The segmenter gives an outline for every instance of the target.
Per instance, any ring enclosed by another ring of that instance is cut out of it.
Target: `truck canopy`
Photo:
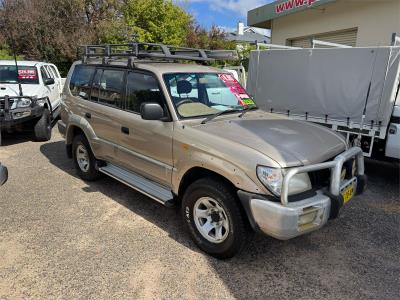
[[[367,99],[366,114],[363,128],[369,130],[374,129],[377,135],[384,139],[396,99],[399,85],[400,59],[400,47],[374,47],[370,48],[345,48],[311,49],[267,50],[257,50],[251,52],[247,88],[249,94],[253,96],[259,107],[265,110],[313,120],[322,123],[334,124],[348,128],[360,128],[364,109]]]

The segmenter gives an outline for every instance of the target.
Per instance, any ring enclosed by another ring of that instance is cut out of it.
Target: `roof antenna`
[[[19,71],[18,67],[16,51],[15,50],[15,46],[13,37],[11,35],[12,48],[13,54],[15,65],[17,77],[17,79],[19,90],[19,96],[23,96],[22,86],[21,83],[19,75]]]

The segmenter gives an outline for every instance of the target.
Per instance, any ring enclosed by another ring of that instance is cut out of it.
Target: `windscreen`
[[[165,82],[172,100],[179,115],[184,118],[205,116],[217,113],[220,111],[231,110],[242,110],[248,106],[255,105],[254,101],[250,98],[245,90],[231,74],[223,73],[174,73],[164,75]]]
[[[30,66],[18,66],[18,74],[15,65],[0,65],[0,83],[7,84],[16,84],[19,82],[22,84],[39,84],[38,75],[36,67]]]

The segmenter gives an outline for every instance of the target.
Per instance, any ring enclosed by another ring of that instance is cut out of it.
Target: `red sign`
[[[36,80],[37,78],[37,73],[35,69],[18,69],[18,78],[22,80],[23,79],[27,79]]]
[[[279,3],[275,6],[275,10],[277,14],[289,11],[295,9],[305,6],[309,7],[313,5],[314,3],[320,1],[318,0],[287,0],[287,1],[280,3]]]
[[[224,82],[225,86],[229,87],[231,91],[235,96],[238,100],[239,104],[243,106],[251,105],[255,104],[254,102],[247,93],[246,91],[234,77],[233,75],[227,74],[218,74],[219,78]]]

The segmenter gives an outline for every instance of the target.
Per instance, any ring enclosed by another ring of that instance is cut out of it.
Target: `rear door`
[[[124,97],[125,75],[126,71],[122,69],[102,68],[97,68],[91,86],[91,91],[84,116],[89,122],[98,138],[101,154],[105,160],[113,163],[120,164],[119,160],[116,154],[119,142],[121,125],[118,119],[119,112],[123,106]]]
[[[140,107],[143,102],[155,102],[160,104],[164,108],[165,116],[169,115],[168,109],[162,92],[157,79],[153,74],[140,71],[129,71],[127,77],[125,109],[119,115],[118,119],[121,124],[119,131],[120,137],[120,146],[118,150],[118,156],[124,167],[141,174],[148,178],[166,186],[170,186],[171,182],[172,162],[172,144],[173,122],[169,121],[165,121],[143,120],[140,114]]]
[[[118,164],[117,151],[120,136],[119,135],[120,125],[115,118],[122,105],[124,89],[125,71],[121,69],[110,69],[92,66],[82,65],[76,65],[70,81],[69,88],[71,93],[75,99],[74,103],[68,105],[71,109],[73,114],[78,115],[86,120],[88,124],[82,124],[84,128],[87,127],[94,131],[95,139],[90,140],[93,151],[96,157],[113,163]],[[81,124],[85,121],[79,121]]]

